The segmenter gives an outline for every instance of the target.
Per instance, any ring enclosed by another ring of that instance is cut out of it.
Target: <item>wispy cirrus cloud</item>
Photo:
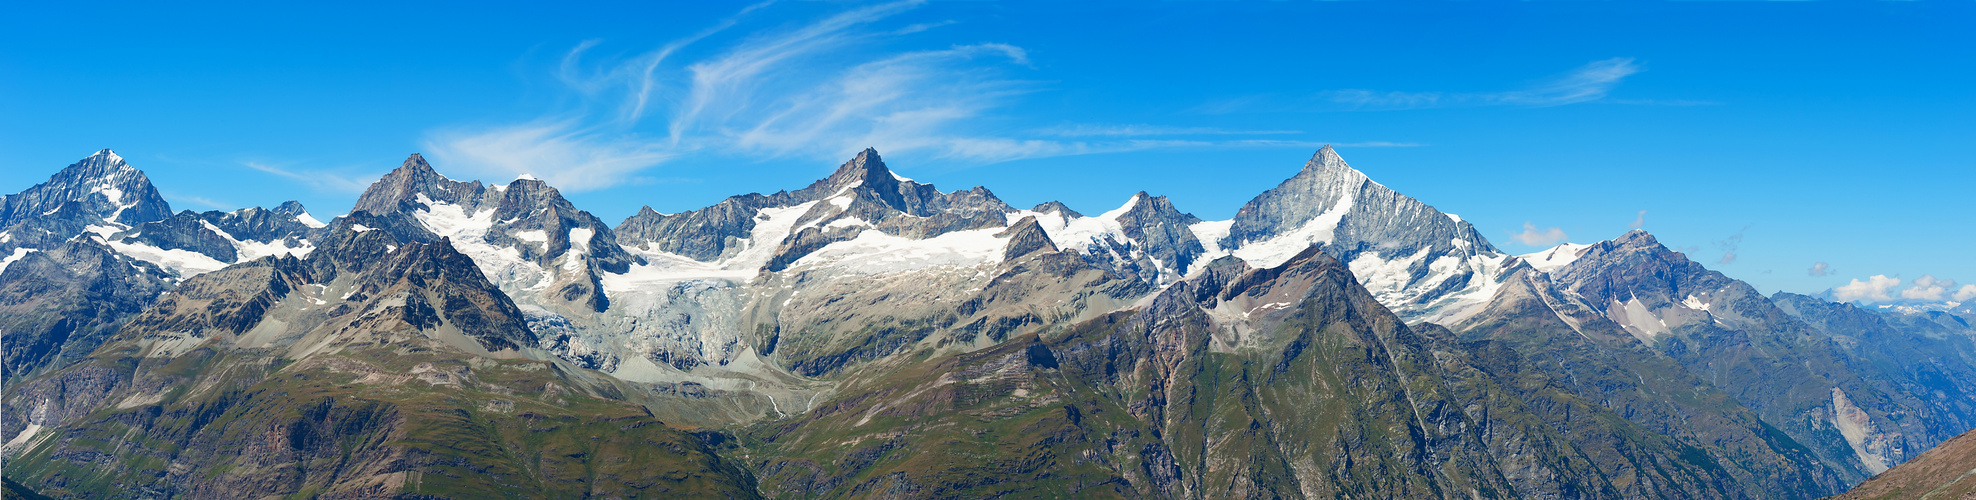
[[[169,201],[178,202],[185,204],[197,205],[213,209],[229,209],[241,208],[237,205],[226,202],[198,196],[185,195],[177,193],[161,193],[161,195]]]
[[[1352,89],[1332,91],[1323,94],[1329,101],[1358,109],[1404,109],[1464,106],[1502,106],[1547,107],[1588,102],[1603,98],[1626,78],[1643,70],[1632,58],[1613,58],[1591,62],[1563,75],[1524,89],[1490,92],[1425,92],[1379,91]]]
[[[1608,94],[1628,78],[1645,70],[1634,58],[1617,57],[1591,62],[1567,72],[1519,89],[1496,91],[1408,91],[1353,89],[1330,90],[1302,96],[1244,96],[1213,101],[1197,107],[1193,110],[1210,115],[1252,111],[1362,111],[1494,106],[1531,107],[1550,107],[1599,101],[1635,105],[1690,106],[1721,104],[1709,101],[1633,99],[1608,99]]]
[[[578,44],[561,57],[554,76],[580,99],[577,107],[519,123],[454,126],[429,131],[424,145],[437,160],[478,175],[499,177],[530,173],[571,192],[606,187],[644,170],[690,155],[714,153],[766,159],[792,157],[838,160],[865,147],[974,165],[1038,157],[1110,153],[1165,148],[1319,147],[1322,143],[1262,137],[1298,134],[1293,131],[1227,131],[1190,127],[1066,125],[1057,129],[1010,133],[986,129],[980,123],[997,117],[1018,97],[1043,88],[1022,75],[1035,69],[1025,48],[990,42],[895,50],[912,44],[913,36],[953,22],[931,22],[892,28],[882,25],[923,2],[903,1],[849,9],[803,24],[738,34],[751,13],[769,5],[756,4],[703,30],[626,58],[596,55],[604,43],[592,40]],[[1377,142],[1365,146],[1412,146],[1408,143]]]
[[[633,173],[676,156],[679,152],[626,133],[613,134],[580,124],[576,119],[542,121],[493,128],[441,130],[433,133],[427,146],[436,156],[484,174],[503,175],[492,179],[497,181],[522,174],[530,174],[549,181],[560,189],[578,191],[607,187],[621,181]]]
[[[379,176],[372,174],[354,175],[346,172],[331,170],[293,168],[260,161],[245,161],[241,165],[255,170],[285,178],[320,191],[338,193],[360,193],[370,185]]]
[[[1301,134],[1301,131],[1289,130],[1242,130],[1207,127],[1181,127],[1140,124],[1115,125],[1097,124],[1069,124],[1035,130],[1038,134],[1062,137],[1127,137],[1150,136],[1206,136],[1229,135],[1276,135]]]

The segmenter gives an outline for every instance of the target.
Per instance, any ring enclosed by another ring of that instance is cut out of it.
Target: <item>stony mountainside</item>
[[[1761,485],[1740,483],[1714,453],[1654,434],[1521,368],[1515,353],[1486,344],[1461,344],[1437,326],[1416,331],[1383,307],[1336,260],[1312,249],[1272,269],[1255,269],[1228,258],[1165,290],[1143,308],[1117,312],[1052,333],[1019,336],[985,350],[924,360],[906,359],[847,378],[838,396],[800,417],[757,425],[737,451],[756,457],[763,493],[775,498],[894,497],[1265,498],[1761,498],[1769,495]]]
[[[112,336],[131,317],[144,309],[170,288],[170,274],[155,265],[123,255],[94,239],[74,239],[42,251],[29,252],[0,271],[0,349],[4,362],[0,364],[0,384],[12,385],[15,381],[80,360]]]
[[[1938,446],[1921,454],[1913,459],[1864,482],[1851,490],[1829,500],[1881,500],[1914,499],[1965,500],[1976,497],[1976,431],[1971,431],[1944,442]]]
[[[656,497],[1661,498],[1813,498],[1836,493],[1976,425],[1976,330],[1954,310],[1865,309],[1787,293],[1769,297],[1666,249],[1645,233],[1515,257],[1495,249],[1469,224],[1370,180],[1326,146],[1294,175],[1222,221],[1204,221],[1147,192],[1094,216],[1054,202],[1016,210],[982,187],[945,192],[895,174],[869,149],[802,189],[736,196],[678,215],[645,209],[612,228],[529,175],[505,184],[450,180],[416,153],[365,191],[349,214],[320,222],[294,201],[273,209],[172,213],[141,174],[106,149],[0,204],[0,325],[6,350],[0,450],[6,477],[38,492],[85,498]]]
[[[4,381],[42,370],[59,368],[82,358],[177,281],[231,264],[270,255],[307,255],[314,245],[309,241],[322,226],[299,203],[289,202],[274,210],[250,208],[229,212],[172,212],[145,175],[107,148],[68,166],[43,183],[0,199],[0,284],[0,328],[6,328]]]
[[[47,181],[15,194],[0,196],[0,228],[6,228],[13,241],[38,241],[39,236],[30,232],[16,233],[11,230],[15,225],[54,214],[65,205],[75,204],[77,211],[99,221],[133,224],[162,219],[171,214],[168,203],[161,197],[142,172],[129,166],[124,159],[108,149],[103,149],[61,170]]]
[[[1882,315],[1799,296],[1763,297],[1748,285],[1716,273],[1659,244],[1650,234],[1636,231],[1613,240],[1590,245],[1568,245],[1520,258],[1506,285],[1478,312],[1450,326],[1465,339],[1498,339],[1538,360],[1545,371],[1568,376],[1578,393],[1627,412],[1629,418],[1660,433],[1692,441],[1742,444],[1729,459],[1746,464],[1778,463],[1776,456],[1811,455],[1828,469],[1813,474],[1820,486],[1839,489],[1887,469],[1970,426],[1968,409],[1952,394],[1963,394],[1972,365],[1966,350],[1971,334],[1936,325],[1940,331],[1886,326]],[[1865,346],[1847,336],[1876,336],[1876,346]],[[1920,356],[1924,364],[1893,362],[1900,356]]]
[[[568,364],[541,351],[520,310],[445,238],[431,243],[404,240],[365,225],[368,213],[335,220],[315,255],[267,257],[189,278],[123,328],[116,339],[82,362],[8,389],[5,410],[7,473],[48,494],[86,498],[264,498],[275,495],[320,498],[536,498],[669,496],[754,497],[748,473],[710,452],[700,439],[664,424],[643,408],[613,397],[630,390],[612,379]]]
[[[1467,222],[1379,184],[1348,165],[1329,145],[1319,151],[1296,175],[1245,204],[1231,221],[1201,228],[1219,248],[1263,266],[1279,262],[1313,244],[1347,264],[1376,296],[1410,321],[1445,321],[1470,312],[1493,292],[1494,286],[1505,278],[1507,256],[1495,249]]]

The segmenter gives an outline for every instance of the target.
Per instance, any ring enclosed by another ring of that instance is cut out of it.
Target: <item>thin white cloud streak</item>
[[[1628,227],[1632,229],[1638,229],[1644,226],[1645,222],[1644,217],[1648,211],[1646,210],[1640,210],[1636,216],[1636,220],[1628,224]]]
[[[1526,221],[1523,225],[1523,231],[1519,233],[1511,233],[1511,239],[1524,245],[1542,247],[1549,247],[1567,241],[1568,237],[1558,226],[1540,230],[1533,223]]]
[[[1193,111],[1209,114],[1261,111],[1362,111],[1492,106],[1549,107],[1598,101],[1631,104],[1669,105],[1684,106],[1718,104],[1704,101],[1666,100],[1607,100],[1608,94],[1628,77],[1645,70],[1631,58],[1616,57],[1591,62],[1562,75],[1522,89],[1490,92],[1400,91],[1345,89],[1320,92],[1314,95],[1294,98],[1266,95],[1244,96],[1212,101],[1197,107]]]
[[[831,16],[820,22],[786,33],[757,38],[720,57],[688,66],[692,82],[683,107],[670,121],[671,140],[675,143],[713,107],[717,123],[745,111],[759,90],[773,82],[786,80],[762,78],[773,71],[790,67],[784,63],[796,58],[839,48],[857,37],[846,31],[853,27],[877,21],[919,5],[918,0],[868,6]]]
[[[1409,109],[1463,106],[1502,106],[1549,107],[1593,101],[1603,98],[1627,77],[1643,70],[1631,58],[1611,58],[1586,64],[1565,75],[1529,88],[1511,91],[1458,93],[1430,92],[1376,91],[1355,89],[1326,92],[1325,96],[1332,102],[1348,105],[1354,109]]]
[[[1171,136],[1180,135],[1278,135],[1301,134],[1301,131],[1289,130],[1237,130],[1206,127],[1175,127],[1139,124],[1121,125],[1077,124],[1040,129],[1035,132],[1040,134],[1061,137],[1095,137]]]
[[[169,201],[183,202],[215,209],[235,209],[240,207],[236,205],[203,197],[195,196],[186,196],[174,194],[162,194]]]
[[[353,176],[334,172],[318,170],[296,170],[258,162],[251,161],[241,163],[246,167],[285,178],[321,191],[341,193],[358,193],[367,188],[376,177],[375,175]]]
[[[769,4],[757,4],[706,29],[630,58],[589,61],[601,41],[581,42],[562,57],[555,75],[582,98],[583,108],[516,124],[453,127],[429,131],[424,145],[451,168],[484,175],[535,174],[568,192],[607,187],[641,171],[690,154],[715,153],[767,158],[798,157],[837,161],[866,147],[927,158],[953,160],[959,167],[1030,158],[1122,152],[1161,148],[1319,147],[1322,143],[1245,138],[1241,135],[1276,135],[1277,131],[1206,133],[1213,129],[1185,129],[1196,135],[1227,135],[1228,140],[1180,141],[1149,139],[1172,131],[1152,129],[1075,136],[1043,134],[1027,137],[978,132],[979,124],[1039,85],[1011,75],[1019,68],[1033,67],[1026,49],[1005,43],[980,43],[902,52],[873,52],[876,45],[952,23],[924,23],[888,30],[875,26],[923,2],[905,1],[857,8],[793,28],[727,36],[751,12]],[[1418,146],[1401,142],[1340,143],[1368,147]]]

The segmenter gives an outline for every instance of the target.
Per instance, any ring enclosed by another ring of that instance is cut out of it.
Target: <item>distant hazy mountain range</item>
[[[348,214],[321,219],[293,201],[272,209],[173,213],[143,173],[105,149],[0,202],[0,344],[4,344],[0,453],[9,487],[74,498],[1000,498],[1820,498],[1893,469],[1861,489],[1964,481],[1932,448],[1976,427],[1976,310],[1953,302],[1870,309],[1799,294],[1764,295],[1634,231],[1613,240],[1511,256],[1494,247],[1466,221],[1373,182],[1326,147],[1280,185],[1255,197],[1230,220],[1204,221],[1142,191],[1119,207],[1090,216],[1055,202],[1016,209],[982,187],[948,192],[893,174],[873,149],[798,190],[734,196],[703,209],[669,215],[647,208],[613,226],[576,207],[545,182],[527,177],[502,185],[446,179],[416,154],[370,187]]]

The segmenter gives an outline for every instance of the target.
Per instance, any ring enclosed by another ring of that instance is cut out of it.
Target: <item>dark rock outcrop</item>
[[[120,254],[98,242],[88,239],[77,239],[49,249],[27,253],[0,273],[0,332],[0,352],[4,352],[3,380],[9,383],[40,372],[64,367],[88,355],[171,286],[171,275],[164,269]]]

